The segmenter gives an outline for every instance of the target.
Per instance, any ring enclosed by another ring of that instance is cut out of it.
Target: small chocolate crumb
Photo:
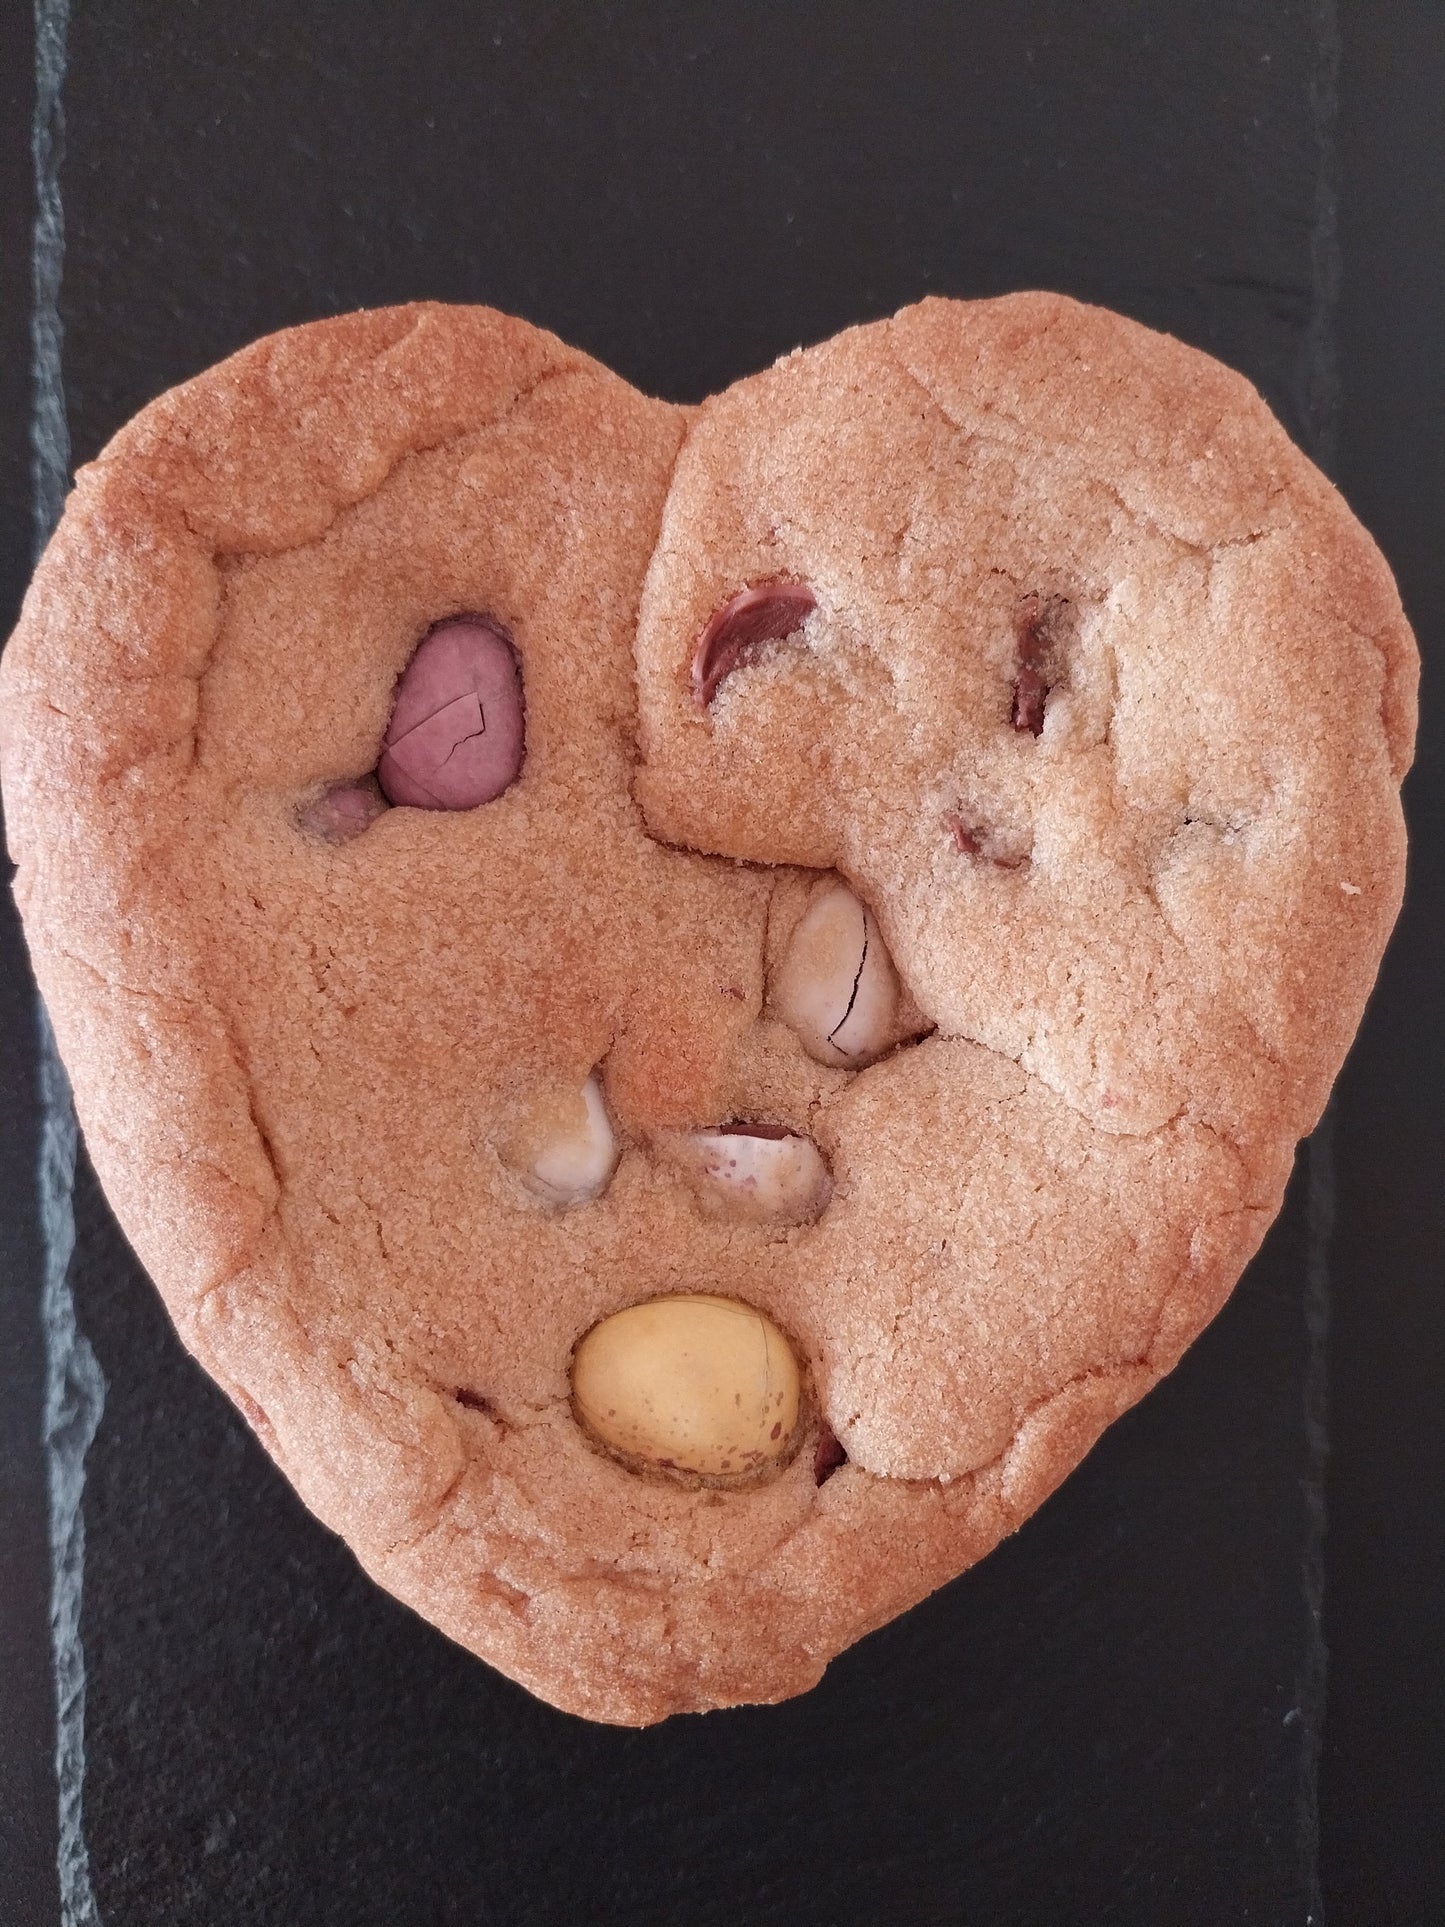
[[[253,1429],[259,1432],[271,1430],[267,1414],[257,1401],[244,1391],[236,1387],[232,1395],[243,1416]]]
[[[329,843],[343,843],[363,833],[389,806],[374,773],[360,778],[333,783],[298,809],[296,821],[302,830]]]
[[[1016,617],[1016,630],[1018,649],[1011,718],[1014,728],[1039,737],[1043,729],[1047,697],[1063,678],[1058,656],[1061,623],[1069,605],[1065,599],[1056,597],[1045,600],[1035,591],[1022,596]]]
[[[817,1443],[814,1460],[814,1473],[816,1485],[821,1487],[840,1467],[849,1462],[846,1451],[831,1429],[825,1425]]]
[[[452,1395],[455,1402],[466,1409],[478,1411],[489,1417],[495,1417],[495,1407],[487,1397],[477,1391],[463,1387],[455,1390]]]
[[[942,820],[959,854],[985,861],[1002,870],[1018,870],[1030,861],[1024,841],[1016,833],[971,825],[958,811],[947,811]]]
[[[951,835],[956,848],[961,853],[977,857],[983,852],[978,832],[968,826],[956,811],[945,812],[944,822]]]

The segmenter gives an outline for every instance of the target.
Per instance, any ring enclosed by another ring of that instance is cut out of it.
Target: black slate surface
[[[1303,1154],[1285,1213],[1217,1325],[1024,1531],[977,1570],[840,1660],[807,1699],[628,1734],[585,1726],[532,1702],[376,1591],[295,1500],[227,1405],[184,1356],[81,1165],[72,1289],[108,1384],[86,1483],[84,1831],[97,1916],[111,1927],[156,1923],[659,1922],[1298,1922],[1321,1918],[1315,1772],[1324,1740],[1325,1887],[1344,1920],[1425,1918],[1431,1843],[1431,1552],[1421,1504],[1439,1492],[1428,1363],[1438,1353],[1439,1145],[1440,768],[1437,735],[1413,793],[1420,826],[1413,907],[1325,1139]],[[1354,464],[1427,616],[1443,607],[1428,506],[1442,479],[1419,435],[1433,389],[1412,240],[1383,211],[1421,203],[1368,111],[1417,103],[1405,131],[1426,124],[1445,56],[1422,8],[1389,14],[1416,65],[1397,76],[1362,11],[1344,17],[1343,138],[1335,125],[1335,14],[1326,4],[698,5],[96,5],[75,8],[66,81],[64,381],[77,462],[153,393],[275,325],[414,295],[489,301],[553,328],[651,391],[690,401],[788,348],[932,290],[968,295],[1041,284],[1106,302],[1212,350],[1253,377],[1307,449]],[[8,1733],[0,1742],[0,1921],[59,1919],[47,1750],[36,1230],[26,1188],[36,1126],[25,979],[7,922],[3,1062],[15,1128],[6,1147],[4,1501],[18,1528],[0,1540]],[[1334,1306],[1333,1411],[1347,1432],[1325,1490],[1325,1314]],[[1320,1585],[1343,1647],[1332,1677],[1347,1724],[1326,1722]],[[1335,369],[1375,366],[1388,340],[1397,376],[1340,405]],[[17,194],[6,201],[6,262],[27,260]],[[1378,1619],[1414,1666],[1409,1683],[1375,1652]],[[0,316],[23,358],[25,313],[15,280]],[[7,502],[26,517],[15,436],[5,444]],[[1334,190],[1343,179],[1346,244],[1338,297]],[[20,582],[22,541],[7,527],[7,585]],[[8,364],[5,424],[24,420]],[[1401,404],[1401,365],[1425,382]]]

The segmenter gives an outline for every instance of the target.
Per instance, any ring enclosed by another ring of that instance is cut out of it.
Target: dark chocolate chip
[[[696,646],[692,664],[693,696],[699,708],[707,708],[721,683],[731,671],[753,657],[764,644],[793,635],[816,606],[816,595],[804,584],[778,582],[753,586],[734,596],[709,619]]]
[[[949,831],[957,851],[970,856],[979,856],[982,851],[979,833],[964,822],[963,818],[955,812],[946,812],[944,818],[945,826]]]
[[[1040,672],[1030,664],[1022,664],[1015,682],[1012,719],[1015,730],[1026,730],[1036,737],[1042,733],[1046,703],[1049,687]]]
[[[271,1429],[270,1422],[265,1411],[258,1402],[242,1389],[236,1388],[232,1393],[233,1399],[250,1426],[259,1433],[268,1433]]]
[[[1030,860],[1025,840],[1010,832],[972,824],[957,811],[944,812],[943,822],[957,851],[961,854],[987,862],[999,869],[1016,870],[1025,866]]]
[[[1060,631],[1069,604],[1062,598],[1043,599],[1034,591],[1021,598],[1016,618],[1017,667],[1014,685],[1011,718],[1014,728],[1039,737],[1043,728],[1048,695],[1062,678],[1062,665],[1059,659]]]
[[[848,1463],[848,1454],[829,1426],[825,1425],[817,1442],[814,1459],[814,1473],[816,1485],[821,1486],[843,1465]]]

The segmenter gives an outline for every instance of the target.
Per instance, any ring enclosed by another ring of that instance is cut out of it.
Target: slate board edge
[[[70,1091],[45,1011],[37,1014],[41,1120],[37,1178],[43,1265],[41,1316],[45,1351],[44,1440],[49,1508],[51,1652],[56,1706],[55,1760],[58,1822],[57,1864],[62,1927],[99,1927],[83,1826],[85,1759],[85,1671],[80,1625],[84,1570],[83,1494],[86,1455],[104,1408],[104,1382],[92,1349],[78,1327],[68,1269],[75,1239],[73,1200],[77,1131]],[[60,516],[70,479],[71,454],[63,380],[63,328],[58,307],[66,244],[60,174],[64,152],[63,87],[70,11],[69,0],[36,0],[34,117],[32,132],[35,202],[32,260],[32,517],[37,558]]]

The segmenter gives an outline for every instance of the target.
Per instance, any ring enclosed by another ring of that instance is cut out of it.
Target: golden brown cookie
[[[1051,295],[931,301],[792,356],[692,411],[652,401],[546,334],[486,310],[422,306],[349,316],[270,337],[152,404],[82,473],[0,670],[4,796],[26,930],[97,1172],[187,1345],[233,1397],[307,1502],[377,1578],[445,1631],[557,1706],[624,1724],[804,1690],[835,1653],[977,1559],[1025,1518],[1212,1317],[1260,1240],[1355,1029],[1400,899],[1405,851],[1397,791],[1413,745],[1415,649],[1378,551],[1242,379],[1165,336]]]

